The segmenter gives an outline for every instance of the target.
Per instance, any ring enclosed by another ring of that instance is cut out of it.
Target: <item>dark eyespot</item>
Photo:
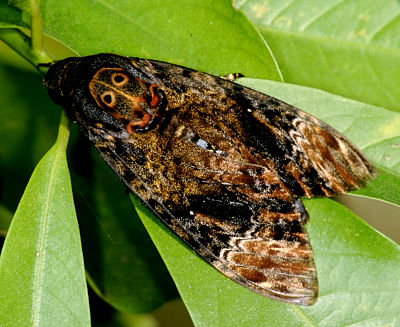
[[[114,85],[119,86],[121,86],[128,82],[129,78],[125,74],[121,73],[114,73],[111,78]]]
[[[143,119],[144,113],[144,112],[140,110],[136,110],[133,114],[133,119],[137,121],[141,121]]]
[[[115,104],[115,95],[114,93],[110,91],[106,91],[101,95],[101,99],[103,103],[110,107],[113,107]]]
[[[115,76],[114,77],[114,82],[119,83],[123,81],[124,79],[121,75],[117,75]]]
[[[112,102],[112,98],[111,95],[107,94],[109,95],[105,95],[103,99],[104,102],[108,103],[108,104]]]

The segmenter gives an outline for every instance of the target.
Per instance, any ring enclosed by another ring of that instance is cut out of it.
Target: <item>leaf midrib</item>
[[[357,42],[336,38],[329,36],[324,37],[311,33],[307,33],[300,31],[284,30],[265,26],[261,25],[255,25],[262,33],[263,35],[274,34],[283,34],[289,36],[296,37],[300,39],[305,39],[313,41],[316,43],[326,43],[337,44],[346,49],[353,47],[357,47],[364,51],[365,49],[376,52],[382,54],[382,52],[389,54],[393,56],[400,57],[400,49],[398,48],[383,46],[382,44],[372,43],[367,43]]]
[[[43,214],[43,222],[41,227],[41,231],[39,247],[37,254],[39,259],[36,266],[36,271],[34,281],[35,288],[34,295],[32,303],[33,307],[33,313],[32,318],[33,322],[33,326],[39,326],[40,320],[40,309],[41,303],[40,294],[41,296],[40,288],[42,285],[41,281],[43,275],[44,255],[44,251],[46,239],[47,225],[48,223],[49,211],[52,200],[53,190],[57,164],[60,156],[59,151],[56,151],[55,157],[52,165],[51,170],[49,181],[48,188],[45,200],[45,206]]]

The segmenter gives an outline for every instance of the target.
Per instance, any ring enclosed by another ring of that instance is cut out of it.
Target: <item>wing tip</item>
[[[311,269],[309,274],[303,275],[292,276],[288,279],[285,279],[279,283],[272,279],[267,281],[259,282],[255,280],[251,280],[226,264],[220,261],[215,261],[210,264],[228,278],[251,291],[272,299],[291,304],[305,306],[309,306],[315,304],[318,298],[318,281],[315,269]]]

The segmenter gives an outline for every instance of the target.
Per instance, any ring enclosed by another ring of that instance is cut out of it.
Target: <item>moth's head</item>
[[[77,120],[77,110],[81,118],[100,123],[104,121],[109,122],[113,119],[122,124],[130,134],[146,131],[152,128],[159,120],[166,103],[164,92],[160,88],[159,83],[150,76],[148,72],[144,72],[135,65],[135,59],[109,54],[101,54],[80,58],[68,58],[54,63],[49,69],[44,81],[46,87],[52,100],[66,108],[67,113],[73,120]]]
[[[53,102],[60,105],[65,106],[66,99],[74,81],[70,81],[72,76],[76,75],[74,72],[81,61],[80,58],[72,57],[63,60],[57,61],[51,64],[48,71],[45,76],[44,80],[44,84],[48,91],[49,95]]]

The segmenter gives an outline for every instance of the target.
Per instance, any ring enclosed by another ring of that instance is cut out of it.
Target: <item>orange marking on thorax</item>
[[[154,108],[155,107],[159,105],[160,100],[159,96],[155,93],[155,89],[159,88],[155,84],[151,84],[149,89],[150,89],[151,94],[152,98],[151,103],[150,101],[150,106]]]
[[[102,80],[93,79],[91,82],[91,84],[95,82],[103,85],[106,86],[117,93],[118,93],[126,98],[135,106],[140,103],[144,103],[146,102],[143,96],[132,96],[121,90],[115,87],[108,83],[101,81]],[[95,98],[96,99],[97,98],[97,94],[93,92],[92,94]]]
[[[140,104],[147,104],[146,98],[142,95],[134,96],[127,93],[115,86],[110,83],[98,79],[98,75],[103,71],[106,70],[123,71],[123,69],[117,68],[103,68],[98,71],[91,80],[89,84],[89,88],[90,92],[97,103],[101,107],[105,106],[109,109],[112,110],[111,114],[120,121],[129,120],[129,122],[126,126],[128,132],[132,134],[137,126],[138,127],[142,128],[149,124],[151,120],[151,115],[143,108],[141,108]],[[95,85],[97,83],[102,85],[106,87],[106,89],[116,93],[122,96],[131,103],[132,107],[131,115],[134,111],[138,111],[142,113],[141,121],[134,121],[124,115],[118,113],[115,109],[115,104],[111,106],[101,101],[101,97],[95,90]],[[160,103],[159,98],[155,91],[158,86],[151,84],[149,89],[152,98],[149,104],[152,108],[156,107]],[[134,77],[135,81],[146,91],[146,85],[138,78]]]
[[[95,91],[93,84],[98,83],[103,85],[107,87],[113,91],[123,96],[132,103],[133,107],[139,108],[142,110],[139,106],[140,103],[147,103],[146,99],[142,96],[132,96],[110,84],[101,80],[97,79],[97,75],[99,74],[101,70],[95,74],[89,85],[89,88],[92,95],[95,99],[98,104],[101,105],[104,103],[99,103],[98,96]],[[152,108],[156,107],[160,101],[159,97],[154,90],[158,87],[154,84],[151,84],[149,89],[151,93],[152,100],[149,104]],[[146,85],[139,79],[135,78],[135,79],[142,88],[146,90]],[[108,106],[110,109],[114,107]],[[119,68],[115,70],[120,70]]]

